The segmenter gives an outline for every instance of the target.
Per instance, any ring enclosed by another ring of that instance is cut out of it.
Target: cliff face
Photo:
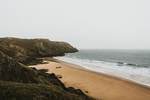
[[[52,84],[59,85],[57,86],[64,88],[62,89],[66,89],[62,82],[54,75],[56,74],[49,74],[42,71],[39,71],[26,66],[14,60],[10,57],[9,57],[1,52],[0,53],[0,80],[7,81],[17,82],[24,83],[39,83],[46,84],[48,85],[52,83]]]
[[[12,57],[23,56],[27,56],[44,57],[61,56],[62,56],[66,53],[70,53],[77,52],[79,51],[77,49],[73,47],[69,44],[65,42],[58,42],[50,41],[47,39],[26,39],[10,38],[0,38],[0,51],[1,51],[6,54]]]
[[[0,92],[0,100],[42,100],[95,100],[91,98],[90,98],[83,93],[80,89],[77,89],[77,90],[72,87],[66,88],[64,84],[52,73],[52,74],[45,73],[45,71],[41,70],[36,70],[34,67],[33,69],[28,67],[24,65],[19,63],[1,52],[0,53],[0,90],[3,90],[1,91]]]
[[[54,42],[44,39],[27,39],[7,38],[0,38],[0,91],[0,100],[52,100],[95,100],[91,98],[90,98],[83,93],[80,89],[75,89],[72,87],[65,87],[65,86],[53,73],[51,74],[46,73],[47,69],[37,70],[34,68],[30,68],[24,65],[25,64],[31,64],[42,63],[42,59],[38,59],[35,57],[56,56],[64,55],[64,53],[77,52],[77,50],[67,43],[63,42]]]
[[[46,73],[47,69],[38,70],[34,68],[30,68],[24,65],[24,64],[28,65],[33,64],[42,63],[42,59],[35,58],[37,57],[58,56],[64,55],[64,53],[66,53],[77,52],[78,50],[67,43],[63,42],[54,42],[44,39],[28,39],[8,38],[0,38],[0,90],[4,90],[0,92],[0,100],[32,100],[30,99],[37,100],[95,100],[91,98],[90,98],[83,93],[80,89],[75,89],[72,87],[65,87],[65,86],[53,73],[51,74]]]

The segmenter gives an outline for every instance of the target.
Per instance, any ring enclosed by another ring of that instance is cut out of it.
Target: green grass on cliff
[[[54,75],[56,74],[50,74],[43,72],[43,71],[30,68],[20,63],[19,63],[12,58],[6,55],[0,51],[0,100],[92,100],[84,94],[81,90],[77,90],[73,88],[66,88],[64,84]]]
[[[86,99],[82,97],[74,94],[68,93],[70,92],[65,91],[61,88],[52,84],[51,85],[39,84],[30,84],[20,83],[12,82],[0,81],[0,100],[84,100]]]
[[[80,89],[75,89],[72,87],[66,88],[65,86],[53,73],[51,74],[46,73],[40,70],[33,69],[28,67],[24,65],[21,61],[24,61],[28,63],[28,62],[33,59],[26,59],[33,56],[35,57],[52,56],[63,55],[64,53],[71,52],[76,52],[77,50],[67,43],[63,42],[54,42],[44,39],[27,39],[7,38],[0,38],[0,100],[95,100],[91,98],[90,98],[83,93]]]
[[[79,51],[77,49],[73,47],[69,44],[65,42],[60,42],[50,41],[47,39],[27,39],[11,38],[0,38],[0,51],[1,51],[8,55],[12,57],[15,57],[21,55],[27,56],[27,55],[39,57],[54,56],[59,56],[57,55],[61,56],[65,54],[63,53],[75,52]]]

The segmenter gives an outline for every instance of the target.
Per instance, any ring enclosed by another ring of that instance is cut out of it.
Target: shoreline
[[[79,69],[91,72],[100,74],[108,76],[114,78],[120,79],[121,80],[130,82],[136,84],[149,88],[150,88],[150,86],[140,83],[133,81],[132,80],[121,77],[109,74],[105,73],[103,73],[95,71],[88,69],[85,68],[79,65],[78,65],[71,63],[67,62],[57,59],[53,58],[55,62],[56,61],[60,63],[70,67]]]
[[[49,64],[45,64],[32,66],[29,67],[34,67],[38,69],[49,69],[49,72],[47,73],[54,73],[57,75],[59,75],[63,77],[60,79],[65,85],[67,87],[71,86],[77,89],[78,88],[82,90],[86,95],[96,98],[104,100],[149,100],[150,96],[150,87],[132,81],[111,75],[101,73],[89,70],[77,65],[73,64],[67,62],[52,58],[46,58],[45,60],[49,61]],[[61,66],[61,68],[57,69],[55,68],[59,66]]]

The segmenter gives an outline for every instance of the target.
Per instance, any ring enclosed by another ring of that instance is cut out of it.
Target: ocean
[[[68,53],[64,55],[66,56],[60,57],[54,57],[57,59],[71,63],[82,66],[83,67],[89,70],[116,76],[119,77],[133,81],[147,86],[150,86],[150,50],[79,50],[79,52],[75,53]]]

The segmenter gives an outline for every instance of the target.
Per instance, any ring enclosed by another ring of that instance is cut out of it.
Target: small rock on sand
[[[57,78],[60,79],[63,77],[60,75],[56,75]]]

